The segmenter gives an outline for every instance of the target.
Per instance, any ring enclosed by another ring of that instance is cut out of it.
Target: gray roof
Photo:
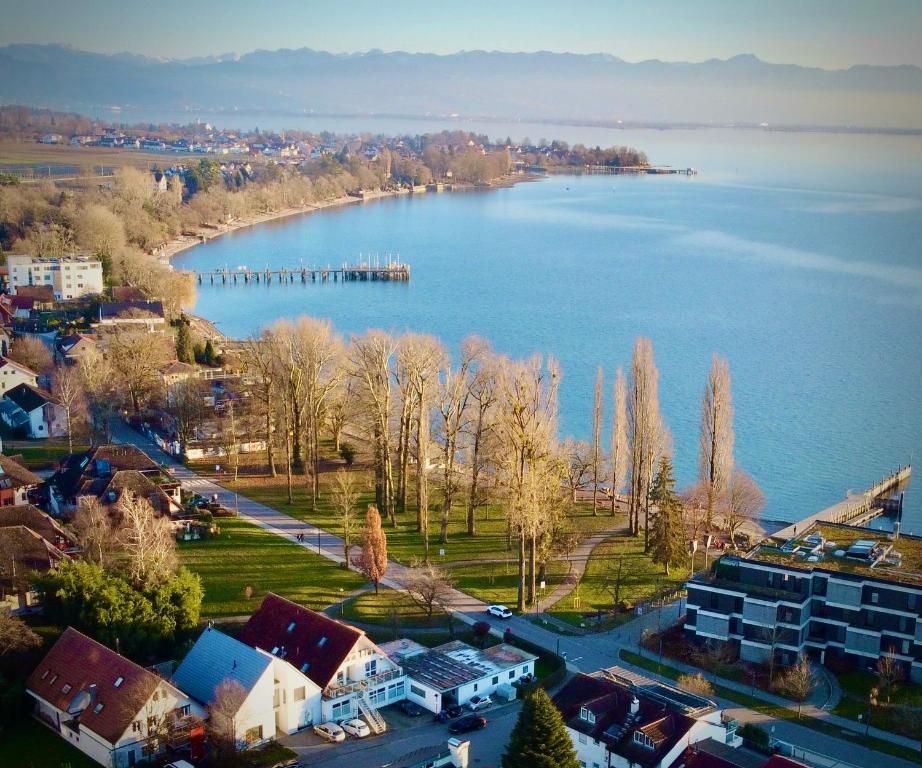
[[[210,704],[214,698],[216,688],[228,678],[238,682],[248,694],[272,662],[272,655],[251,647],[209,626],[203,632],[193,647],[173,675],[173,684],[203,704]]]

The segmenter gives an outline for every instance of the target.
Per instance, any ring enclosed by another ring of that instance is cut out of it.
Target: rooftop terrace
[[[817,568],[922,585],[922,538],[902,535],[894,542],[891,533],[877,530],[830,523],[815,523],[790,539],[772,539],[758,546],[746,555],[746,559],[805,569]]]

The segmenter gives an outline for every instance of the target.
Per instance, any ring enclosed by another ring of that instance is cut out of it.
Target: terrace
[[[814,568],[915,584],[922,584],[922,538],[902,535],[894,542],[890,533],[871,529],[828,523],[816,523],[794,538],[786,541],[776,540],[758,546],[746,555],[746,559],[807,570]]]

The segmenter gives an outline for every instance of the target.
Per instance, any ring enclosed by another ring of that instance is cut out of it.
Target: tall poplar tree
[[[592,492],[592,510],[593,516],[597,515],[597,495],[602,466],[602,453],[601,449],[603,406],[602,400],[603,372],[600,365],[597,371],[594,395],[593,416],[592,472],[593,487]]]
[[[360,570],[368,579],[374,583],[376,595],[378,594],[379,584],[386,572],[388,563],[386,534],[383,529],[380,515],[376,505],[370,504],[367,511],[363,534],[362,556],[359,565]]]
[[[628,467],[628,449],[627,416],[624,375],[622,369],[618,367],[614,386],[610,457],[612,487],[611,514],[615,515],[617,495],[624,483]]]
[[[502,768],[579,768],[580,764],[575,752],[573,744],[560,713],[543,688],[539,687],[526,698],[502,759]]]
[[[733,410],[730,375],[728,362],[715,354],[712,359],[712,363],[702,400],[700,437],[699,442],[699,477],[706,495],[706,525],[709,532],[713,526],[715,509],[726,500],[734,465],[734,450]]]

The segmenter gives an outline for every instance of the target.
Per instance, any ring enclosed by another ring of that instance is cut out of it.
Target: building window
[[[515,676],[515,670],[510,670],[508,674],[509,679],[513,679]]]
[[[492,684],[496,686],[499,682],[499,676],[494,676],[492,680]]]
[[[633,742],[650,750],[655,749],[655,745],[652,739],[651,739],[641,731],[635,731],[633,735]]]
[[[97,703],[93,711],[97,714],[101,713],[104,707],[104,703]]]
[[[318,642],[318,647],[322,648],[323,647],[324,647],[327,641],[327,637],[323,635]]]
[[[140,733],[141,729],[141,723],[138,719],[132,723],[132,730],[133,732]]]
[[[578,737],[580,745],[581,744],[586,744],[588,743],[588,739],[587,735],[583,733],[579,733]]]
[[[409,689],[412,694],[421,698],[426,698],[426,691],[410,683]]]
[[[871,592],[870,599],[872,604],[878,604],[879,600],[879,593],[877,592]]]
[[[479,685],[478,683],[474,683],[473,689],[475,693],[476,692],[478,691]]]
[[[580,712],[580,718],[590,723],[595,723],[596,719],[595,714],[586,707],[581,707]]]
[[[262,724],[249,729],[245,732],[244,737],[245,743],[251,744],[262,740],[263,736],[263,729]]]
[[[73,687],[69,684],[65,684],[62,688],[62,693],[66,694],[69,693],[72,688]]]
[[[296,622],[292,622],[287,626],[287,632],[291,634],[294,630],[296,626]]]
[[[294,694],[294,701],[297,702],[305,700],[306,696],[305,695],[305,689],[304,685],[294,689],[293,696]]]
[[[117,677],[114,683],[114,688],[119,688],[125,679],[121,676],[120,676],[118,677]]]
[[[365,669],[366,677],[373,676],[377,674],[377,659],[372,659],[365,663]]]

